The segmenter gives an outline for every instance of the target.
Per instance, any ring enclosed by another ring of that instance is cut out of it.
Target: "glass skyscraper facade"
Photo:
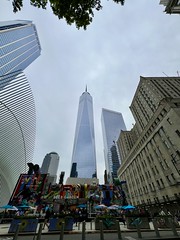
[[[95,145],[94,123],[93,112],[93,101],[91,96],[88,91],[87,93],[87,87],[86,90],[81,96],[79,102],[79,106],[77,119],[76,126],[74,142],[72,158],[72,163],[71,168],[70,177],[83,178],[97,178],[96,156]]]
[[[122,130],[126,130],[126,127],[121,113],[106,109],[103,108],[102,111],[101,119],[102,127],[103,138],[104,146],[104,150],[105,164],[107,175],[107,179],[108,183],[113,183],[113,178],[117,178],[117,171],[120,165],[120,157],[116,144],[116,142],[118,138],[121,131]]]
[[[33,61],[39,56],[41,50],[35,26],[31,21],[17,21],[0,22],[0,193],[0,206],[7,203],[14,188],[18,178],[21,173],[26,172],[27,163],[32,162],[35,142],[35,127],[36,119],[34,98],[29,84],[26,77],[22,71]]]
[[[0,76],[13,72],[20,70],[22,71],[36,59],[40,54],[41,49],[36,29],[35,25],[30,21],[16,20],[18,21],[12,21],[0,22]]]

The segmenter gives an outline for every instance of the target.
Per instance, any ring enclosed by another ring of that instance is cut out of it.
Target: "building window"
[[[163,201],[166,202],[166,200],[165,196],[161,196],[163,197]]]
[[[167,118],[167,122],[171,125],[172,125],[172,120],[171,122],[170,118]]]
[[[158,187],[160,187],[160,185],[159,180],[156,180]]]
[[[167,169],[166,168],[163,163],[164,162],[160,162],[160,164],[163,170]]]
[[[173,173],[172,172],[171,176],[173,180],[176,180]]]
[[[156,174],[153,168],[152,167],[152,171],[155,176]]]
[[[151,158],[150,160],[149,156],[147,156],[148,162],[151,163]]]
[[[159,172],[156,166],[155,167],[156,173],[159,174]]]
[[[176,152],[179,157],[180,157],[180,151],[178,149]]]
[[[155,187],[153,181],[152,184],[152,190],[155,191]]]
[[[167,168],[169,168],[169,164],[167,162],[165,158],[164,161],[164,162]]]
[[[174,193],[175,199],[179,199],[177,192],[175,195]]]
[[[171,181],[169,177],[170,176],[166,176],[166,178],[168,181],[168,183],[171,183]]]
[[[170,147],[168,143],[166,142],[168,141],[164,141],[165,146],[169,149],[170,149]]]
[[[176,132],[179,137],[180,137],[180,131],[178,130],[174,131]]]
[[[164,183],[162,179],[160,179],[160,180],[162,187],[164,187]]]

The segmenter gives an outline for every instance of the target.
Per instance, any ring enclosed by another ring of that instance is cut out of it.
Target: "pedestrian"
[[[43,218],[45,218],[43,228],[44,229],[46,225],[48,229],[49,227],[49,221],[51,214],[51,212],[49,208],[48,207],[45,213],[45,217]]]
[[[74,218],[74,222],[76,225],[74,226],[78,226],[77,225],[79,218],[79,211],[77,207],[74,214],[75,215]]]

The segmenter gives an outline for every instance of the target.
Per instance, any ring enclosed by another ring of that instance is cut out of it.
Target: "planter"
[[[73,230],[74,218],[69,217],[65,218],[67,217],[63,218],[51,218],[49,222],[49,231],[59,231],[61,230],[62,222],[65,222],[65,225],[64,230],[67,231],[71,231]]]
[[[127,228],[130,229],[136,229],[138,227],[142,229],[150,229],[149,221],[148,217],[136,216],[128,216],[127,218],[127,215],[125,219],[126,219]]]
[[[100,222],[102,219],[103,225],[103,229],[105,230],[109,229],[107,230],[117,230],[116,221],[118,220],[115,218],[96,218],[95,221],[95,230],[100,230]]]
[[[32,218],[28,219],[30,218],[21,218],[19,219],[13,219],[9,228],[8,233],[12,233],[16,232],[18,224],[21,224],[19,230],[19,232],[36,232],[36,231],[38,224],[38,219]]]

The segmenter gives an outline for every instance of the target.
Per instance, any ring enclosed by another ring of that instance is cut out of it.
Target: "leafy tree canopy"
[[[30,4],[34,6],[39,8],[46,9],[47,5],[48,4],[49,4],[54,14],[60,19],[64,18],[68,24],[70,24],[75,23],[75,24],[78,29],[82,27],[82,28],[86,29],[88,25],[92,22],[94,15],[94,10],[98,11],[102,9],[101,0],[30,0]],[[13,12],[17,13],[16,12],[21,10],[23,6],[23,0],[13,0],[12,2],[13,8]],[[121,3],[121,5],[124,5],[125,0],[112,0],[116,3]]]

